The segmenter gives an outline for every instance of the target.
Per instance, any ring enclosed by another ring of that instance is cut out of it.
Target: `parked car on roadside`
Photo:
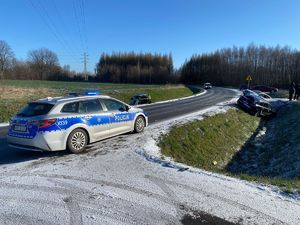
[[[148,104],[152,103],[151,98],[151,96],[147,94],[138,94],[133,96],[132,96],[130,100],[130,105]]]
[[[256,85],[258,86],[253,86],[252,85],[251,90],[255,90],[263,92],[271,93],[279,91],[278,90],[278,89],[274,87],[271,87],[263,85]]]
[[[132,107],[118,100],[108,96],[98,95],[93,92],[91,95],[72,95],[65,97],[46,98],[31,102],[15,116],[10,120],[10,124],[7,139],[9,146],[20,149],[38,151],[55,151],[67,149],[74,153],[79,153],[83,152],[88,144],[117,135],[134,131],[138,133],[143,131],[148,123],[148,118],[142,109]]]
[[[211,89],[212,88],[212,84],[210,83],[205,83],[204,85],[204,89]]]
[[[276,112],[275,108],[263,97],[257,93],[251,90],[247,89],[246,89],[240,97],[237,102],[238,106],[240,107],[247,112],[253,115],[265,117],[274,115]]]

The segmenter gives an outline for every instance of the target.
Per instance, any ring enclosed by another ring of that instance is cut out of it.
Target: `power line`
[[[63,18],[61,13],[59,7],[57,7],[56,0],[52,0],[55,11],[60,21],[62,26],[63,26],[63,30],[65,30],[68,35],[68,39],[74,44],[71,46],[75,46],[76,50],[75,52],[79,51],[80,52],[82,51],[77,47],[78,46],[74,43],[76,43],[73,38],[73,36],[70,31],[69,28],[70,27],[66,25],[64,18]],[[82,53],[78,53],[80,54]]]
[[[42,3],[42,1],[36,1],[39,3],[40,7],[44,12],[47,19],[48,19],[49,23],[53,28],[53,30],[58,34],[56,35],[60,36],[62,41],[70,51],[70,52],[74,53],[74,52],[71,46],[69,46],[68,42],[65,40],[63,36],[60,32],[56,25],[51,18],[51,17],[48,12],[47,10]]]
[[[73,8],[76,22],[79,35],[81,43],[82,50],[84,51],[82,34],[80,25],[79,20],[79,19],[76,7],[76,1],[74,0],[73,3]]]
[[[32,7],[37,13],[41,18],[45,24],[49,29],[55,38],[65,50],[64,54],[59,54],[59,58],[63,59],[63,61],[73,62],[81,62],[80,59],[79,54],[69,45],[68,40],[73,40],[71,41],[75,43],[73,39],[71,34],[70,38],[65,38],[58,28],[57,24],[53,20],[44,4],[40,1],[27,0]],[[79,51],[83,51],[83,62],[84,66],[83,70],[87,80],[88,45],[87,43],[86,24],[85,9],[84,0],[73,0],[73,7],[78,33],[79,33],[81,50],[77,46],[79,45],[74,45]],[[63,18],[58,7],[54,0],[52,0],[52,5],[54,8],[58,17],[61,22],[60,24],[66,28],[65,31],[68,31],[68,29],[64,22]]]
[[[57,32],[51,23],[47,21],[47,17],[44,16],[39,9],[38,5],[35,5],[32,0],[28,0],[33,9],[37,11],[37,13],[43,21],[45,24],[49,29],[55,38],[61,45],[66,51],[72,54],[73,54],[64,42],[64,40],[59,37],[59,33],[57,33]],[[45,9],[40,3],[40,8],[45,10]],[[49,17],[48,13],[46,12],[45,12],[48,16]]]
[[[84,0],[81,0],[81,7],[82,15],[83,27],[83,31],[85,43],[86,51],[88,52],[87,36],[86,23],[85,9]]]
[[[73,2],[73,6],[75,18],[77,24],[77,28],[79,33],[80,41],[81,41],[82,49],[84,49],[83,58],[83,62],[82,60],[83,66],[83,71],[85,80],[88,80],[87,70],[88,54],[87,36],[86,31],[85,9],[85,8],[83,0],[77,0],[79,1],[74,0]],[[78,8],[78,12],[77,10]],[[80,19],[80,23],[79,21]]]

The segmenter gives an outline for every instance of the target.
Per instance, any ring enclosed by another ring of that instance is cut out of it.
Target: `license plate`
[[[15,131],[22,132],[26,132],[27,130],[26,126],[24,125],[14,125],[13,130]]]

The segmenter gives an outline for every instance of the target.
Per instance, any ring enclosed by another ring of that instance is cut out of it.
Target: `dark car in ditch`
[[[244,90],[242,95],[239,98],[237,102],[238,106],[244,110],[245,111],[253,115],[264,117],[272,116],[276,114],[276,109],[272,106],[270,102],[269,102],[263,97],[257,93],[251,90],[247,89],[245,90]]]

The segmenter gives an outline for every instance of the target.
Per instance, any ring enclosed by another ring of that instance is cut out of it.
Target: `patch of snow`
[[[9,123],[0,123],[0,127],[5,127],[9,126]]]
[[[162,155],[159,147],[158,146],[158,141],[160,136],[169,132],[172,127],[180,125],[196,120],[201,120],[208,116],[212,116],[221,113],[225,113],[229,109],[233,108],[232,103],[236,103],[238,98],[233,98],[232,100],[218,104],[218,105],[193,113],[182,116],[175,119],[165,121],[151,126],[145,131],[148,137],[144,144],[142,148],[136,150],[136,153],[143,156],[149,161],[160,164],[161,166],[166,167],[173,168],[179,171],[187,171],[193,173],[203,173],[211,175],[227,180],[232,178],[222,175],[209,172],[180,163],[173,160],[173,158]],[[272,186],[266,186],[263,184],[254,184],[250,182],[244,181],[240,181],[252,186],[262,189],[269,192],[274,192],[278,194],[284,194],[281,190],[276,187]],[[288,196],[293,199],[300,200],[300,196],[291,194],[286,194],[285,192],[284,197]],[[259,133],[257,137],[262,138],[266,133],[266,128],[264,127]],[[278,105],[285,105],[286,100],[285,99],[281,102],[282,99],[275,99]],[[254,144],[258,147],[262,147],[262,144],[258,142]]]
[[[61,155],[54,154],[40,159],[23,159],[23,162],[0,166],[0,210],[3,217],[0,218],[0,225],[3,218],[14,224],[35,224],[39,223],[48,224],[113,224],[149,224],[153,225],[168,224],[180,224],[182,216],[194,210],[199,210],[233,222],[242,221],[242,225],[298,224],[300,220],[300,199],[294,199],[276,192],[272,188],[205,171],[174,162],[171,158],[162,156],[156,143],[160,135],[167,132],[172,126],[182,124],[195,119],[201,119],[208,115],[224,112],[230,108],[234,100],[194,113],[160,123],[156,123],[146,128],[144,133],[123,135],[93,144],[87,153],[78,155],[71,154]]]

